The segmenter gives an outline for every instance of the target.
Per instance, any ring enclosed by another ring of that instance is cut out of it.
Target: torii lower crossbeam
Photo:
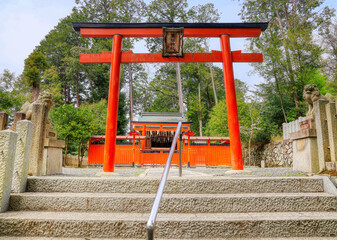
[[[162,53],[134,53],[131,51],[123,51],[121,55],[121,63],[148,63],[171,62],[223,62],[223,57],[221,51],[213,51],[210,53],[185,53],[183,57],[162,57]],[[80,63],[86,64],[99,63],[111,63],[112,53],[113,52],[104,51],[100,54],[80,54]],[[241,51],[231,51],[232,62],[263,62],[263,57],[261,53],[241,53]]]

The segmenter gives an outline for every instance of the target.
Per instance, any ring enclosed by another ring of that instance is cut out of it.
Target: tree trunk
[[[63,158],[63,166],[65,167],[67,163],[66,161],[67,157],[67,151],[69,142],[69,138],[66,139],[65,150],[65,154]]]
[[[80,169],[81,165],[80,156],[81,146],[81,142],[78,147],[78,166]]]
[[[130,123],[130,131],[132,131],[132,125],[131,121],[133,120],[133,85],[132,72],[131,63],[128,64],[129,80],[129,100],[130,108],[129,106]]]
[[[216,92],[214,79],[212,63],[209,63],[210,73],[212,82],[213,94],[214,92],[215,105],[219,104],[218,103],[218,100]],[[205,42],[206,52],[210,52],[209,51],[208,39],[206,37],[204,40]]]
[[[285,122],[287,123],[287,119],[283,103],[283,100],[282,95],[280,91],[278,79],[276,75],[276,74],[274,75],[276,87],[280,100],[281,106],[282,109]]]
[[[64,97],[64,103],[67,104],[67,87],[65,83],[63,91]]]
[[[184,113],[183,103],[182,88],[181,78],[180,71],[180,64],[178,63],[176,63],[176,71],[177,81],[178,91],[179,105],[179,109],[180,113]]]
[[[71,102],[70,89],[69,87],[67,90],[67,96],[68,100],[67,98],[67,103],[70,103]]]
[[[76,104],[78,108],[80,107],[79,98],[79,74],[77,71],[76,76]]]
[[[201,110],[201,88],[200,79],[198,79],[198,94],[199,110],[199,130],[201,138],[203,136],[202,133],[202,125]]]
[[[285,50],[286,54],[287,64],[289,72],[289,77],[293,86],[292,88],[293,92],[293,96],[298,117],[299,116],[301,116],[300,110],[299,107],[299,102],[298,98],[296,82],[294,78],[294,75],[290,58],[290,54],[288,49],[289,48],[285,46]]]
[[[205,91],[207,98],[207,105],[208,109],[210,109],[212,105],[212,103],[211,98],[209,92],[209,88],[207,84],[205,87]]]
[[[282,36],[282,43],[285,51],[286,57],[286,62],[290,80],[292,85],[293,96],[298,117],[299,116],[301,116],[300,110],[299,108],[299,104],[297,91],[296,82],[294,76],[294,72],[292,66],[289,50],[286,40],[285,32],[283,27],[281,18],[278,11],[276,11],[277,16],[278,20],[278,24],[280,28]]]
[[[219,104],[218,103],[218,100],[216,92],[214,78],[213,74],[212,63],[209,64],[209,65],[211,77],[212,82],[213,94],[214,92],[215,105]]]
[[[38,85],[33,85],[32,90],[32,100],[33,102],[36,101],[40,93],[40,86]]]
[[[80,144],[81,148],[80,151],[81,149],[80,163],[80,167],[84,166],[83,165],[83,159],[86,149],[86,143],[82,143]]]
[[[253,134],[253,130],[251,130],[248,142],[248,159],[249,167],[251,162],[250,153],[250,146],[252,139]]]

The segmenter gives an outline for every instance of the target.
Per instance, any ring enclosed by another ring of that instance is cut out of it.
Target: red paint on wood
[[[227,108],[228,123],[229,131],[229,135],[231,143],[230,146],[231,156],[232,170],[243,170],[242,150],[241,147],[240,133],[238,115],[236,96],[235,90],[234,75],[233,68],[231,51],[230,46],[230,37],[227,35],[221,35],[220,39],[223,58],[223,65],[225,88]]]
[[[183,147],[183,165],[187,165],[189,161],[191,166],[199,165],[216,166],[231,165],[230,146],[196,146],[190,145],[187,147]],[[121,164],[132,165],[133,161],[136,164],[145,165],[149,164],[164,165],[166,162],[168,156],[168,152],[158,151],[158,153],[151,153],[142,151],[140,144],[135,145],[116,145],[116,157],[115,164]],[[88,152],[88,164],[102,164],[104,159],[104,144],[90,144]],[[178,164],[179,155],[176,151],[173,156],[172,164]]]
[[[185,53],[182,58],[174,57],[162,57],[162,53],[134,53],[131,51],[122,51],[121,63],[144,63],[167,62],[222,62],[222,55],[221,51],[213,51],[210,53]],[[111,52],[105,51],[100,54],[80,54],[80,63],[86,64],[93,63],[111,63]],[[263,62],[263,57],[261,53],[241,53],[241,51],[233,51],[232,56],[233,62]]]
[[[162,28],[119,28],[81,28],[80,31],[82,37],[105,38],[111,38],[115,35],[121,35],[125,38],[135,37],[137,38],[152,37],[163,37],[163,32]],[[227,34],[234,38],[241,37],[259,37],[261,33],[261,28],[184,28],[184,37],[219,37],[224,34]]]
[[[106,131],[106,135],[104,153],[103,172],[113,172],[114,170],[115,159],[116,145],[117,121],[118,115],[119,88],[120,82],[121,54],[122,42],[122,36],[118,35],[113,35],[113,48],[111,62],[110,82],[109,87],[107,118]]]

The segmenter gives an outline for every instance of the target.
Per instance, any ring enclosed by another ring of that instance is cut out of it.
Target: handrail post
[[[182,149],[183,145],[182,134],[182,128],[180,128],[179,137],[179,177],[182,177]]]
[[[147,240],[153,240],[154,238],[154,225],[147,225]]]

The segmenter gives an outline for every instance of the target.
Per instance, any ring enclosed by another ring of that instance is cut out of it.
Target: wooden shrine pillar
[[[121,35],[113,35],[113,41],[111,62],[110,79],[109,87],[108,104],[107,116],[106,127],[106,135],[105,142],[104,151],[103,172],[114,172],[114,168],[116,147],[117,124],[118,112],[119,93],[120,87],[120,77],[121,59],[122,37]]]
[[[226,34],[220,36],[221,47],[223,60],[223,67],[225,88],[226,100],[227,108],[228,122],[230,142],[230,148],[231,158],[232,170],[243,170],[242,150],[241,147],[240,133],[238,115],[236,96],[234,79],[233,66],[230,44],[230,36]]]

